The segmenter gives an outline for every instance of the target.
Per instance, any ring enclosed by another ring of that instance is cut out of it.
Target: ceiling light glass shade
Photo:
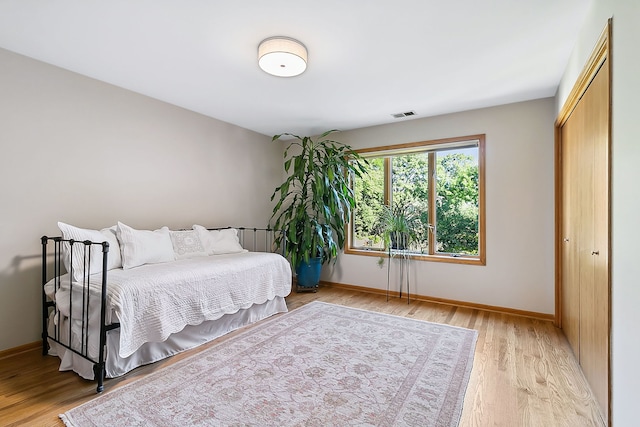
[[[305,46],[297,40],[285,37],[273,37],[264,40],[259,44],[258,53],[259,65],[261,69],[270,74],[281,77],[290,77],[299,75],[305,71],[307,64],[307,51]]]

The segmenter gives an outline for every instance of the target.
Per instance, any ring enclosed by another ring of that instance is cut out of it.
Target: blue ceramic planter
[[[322,264],[322,258],[311,258],[308,263],[301,262],[296,269],[297,283],[298,288],[306,288],[310,290],[317,289],[319,283]]]

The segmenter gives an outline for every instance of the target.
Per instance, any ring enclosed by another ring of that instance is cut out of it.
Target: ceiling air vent
[[[407,111],[409,112],[404,112],[400,113],[392,114],[393,117],[397,119],[398,118],[402,118],[406,117],[413,116],[416,114],[415,111]]]

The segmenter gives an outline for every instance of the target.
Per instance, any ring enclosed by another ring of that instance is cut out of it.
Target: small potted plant
[[[395,203],[390,206],[385,206],[381,212],[378,224],[378,228],[382,235],[387,247],[391,249],[405,250],[408,249],[412,241],[415,237],[414,224],[418,217],[416,212],[412,205],[401,203]]]
[[[274,243],[290,261],[297,274],[298,289],[317,290],[322,264],[336,258],[339,250],[344,248],[346,227],[355,204],[354,194],[349,183],[350,175],[361,177],[365,170],[366,161],[347,145],[326,137],[337,130],[331,130],[322,134],[315,139],[286,133],[273,136],[272,142],[286,136],[293,139],[284,152],[284,169],[288,176],[283,183],[274,190],[270,200],[277,200],[271,219],[274,228],[277,232]]]

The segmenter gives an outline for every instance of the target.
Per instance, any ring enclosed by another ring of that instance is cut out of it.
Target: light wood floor
[[[325,287],[321,287],[318,293],[294,293],[287,299],[290,310],[314,300],[318,300],[391,314],[475,329],[479,332],[473,368],[466,396],[460,425],[484,427],[493,426],[519,427],[530,426],[552,427],[603,426],[596,403],[563,335],[551,323],[527,318],[444,305],[393,299],[389,301],[383,296]],[[95,397],[95,383],[81,379],[74,372],[57,372],[58,358],[42,355],[38,348],[0,360],[0,426],[63,426],[57,415]],[[105,393],[226,339],[230,334],[209,344],[157,363],[137,369],[122,378],[106,380]]]

